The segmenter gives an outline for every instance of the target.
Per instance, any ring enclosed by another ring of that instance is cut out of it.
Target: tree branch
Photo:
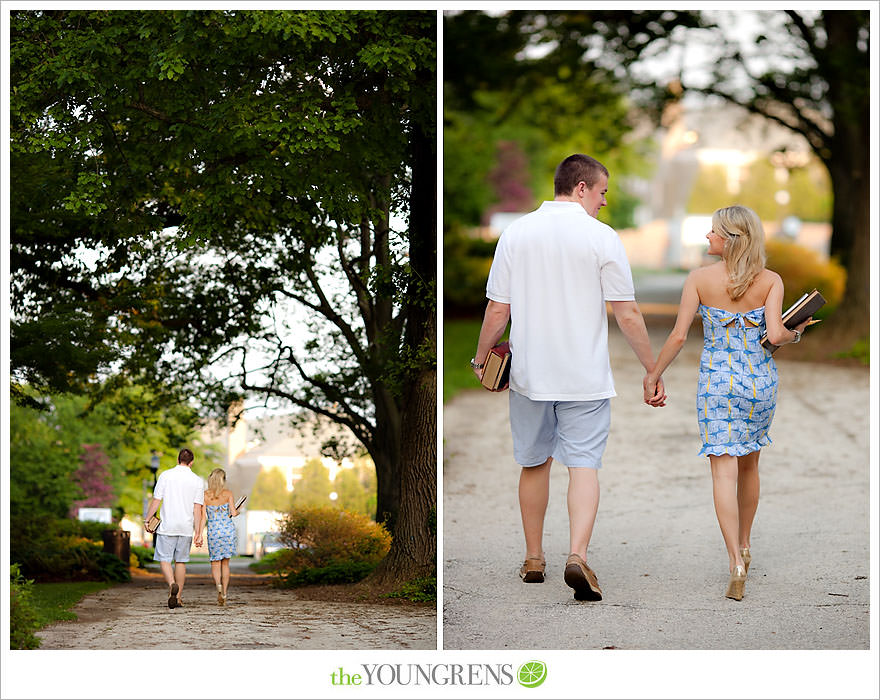
[[[802,135],[807,141],[811,147],[827,166],[829,162],[829,158],[823,155],[826,150],[830,152],[830,137],[823,132],[820,127],[798,113],[794,123],[771,111],[757,102],[760,98],[754,100],[744,101],[715,87],[700,88],[688,87],[684,89],[702,94],[720,97],[744,108],[748,111],[776,122],[790,130]],[[766,98],[770,101],[774,98]]]
[[[816,58],[821,51],[816,43],[816,38],[814,33],[806,24],[800,14],[792,10],[786,10],[785,12],[796,27],[807,44],[809,52]]]
[[[345,273],[350,285],[355,293],[362,318],[364,319],[365,325],[371,322],[373,314],[373,308],[370,302],[371,300],[366,286],[359,275],[345,255],[344,244],[345,235],[341,230],[336,235],[337,250],[342,268]],[[364,254],[355,259],[360,263],[362,270],[364,263]],[[363,247],[363,234],[361,238],[362,251],[368,249]]]

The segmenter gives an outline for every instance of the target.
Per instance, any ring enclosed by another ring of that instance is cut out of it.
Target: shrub
[[[107,552],[99,551],[96,558],[96,563],[98,574],[101,580],[115,582],[126,582],[131,580],[130,572],[125,563],[114,554]]]
[[[146,569],[148,564],[153,561],[154,549],[151,547],[147,547],[136,545],[131,545],[130,548],[131,555],[137,560],[130,563],[137,568]]]
[[[386,597],[406,599],[415,602],[431,602],[436,601],[436,576],[432,576],[413,580],[406,583],[398,590],[388,594]]]
[[[454,311],[465,313],[481,312],[486,302],[486,284],[497,241],[487,241],[477,238],[472,238],[460,231],[454,231],[446,234],[444,238],[444,308],[447,313]]]
[[[19,564],[22,575],[39,581],[73,581],[92,580],[121,581],[130,580],[129,572],[118,558],[103,551],[103,531],[109,528],[104,523],[81,522],[68,518],[48,519],[44,517],[16,518],[11,529],[10,540],[10,559]],[[112,556],[115,562],[100,555]]]
[[[842,299],[846,278],[846,269],[834,260],[825,260],[813,250],[792,242],[774,238],[766,240],[767,267],[776,272],[782,277],[785,289],[783,304],[783,312],[803,294],[815,288],[821,292],[827,303],[816,315],[817,318],[825,318],[831,315]]]
[[[18,564],[12,564],[10,568],[10,621],[10,649],[35,649],[40,647],[40,641],[34,633],[38,626],[37,615],[32,602],[32,589],[33,581],[25,579],[22,575]]]
[[[315,507],[293,510],[282,519],[280,525],[280,540],[288,548],[280,552],[275,564],[275,572],[291,585],[302,585],[296,576],[307,570],[325,570],[314,575],[326,581],[354,576],[362,578],[380,561],[387,553],[390,547],[391,537],[385,528],[365,516],[329,507]],[[351,573],[341,573],[344,569]]]
[[[262,558],[249,564],[249,568],[256,573],[260,574],[273,572],[280,568],[279,562],[283,557],[285,550],[282,549],[265,554]]]
[[[319,568],[308,568],[295,573],[288,573],[281,576],[281,583],[286,586],[295,587],[309,585],[330,585],[356,583],[370,574],[378,563],[360,562],[341,562],[337,561],[328,566]]]

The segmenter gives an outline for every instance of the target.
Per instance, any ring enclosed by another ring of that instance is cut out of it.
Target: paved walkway
[[[328,602],[298,599],[296,591],[273,588],[269,576],[233,575],[228,592],[227,606],[217,605],[216,590],[210,575],[195,572],[187,577],[183,593],[184,608],[167,608],[167,587],[159,573],[134,574],[132,581],[86,597],[74,608],[78,621],[56,623],[36,633],[42,641],[41,649],[166,649],[239,650],[262,649],[310,650],[323,649],[348,650],[371,649],[436,649],[436,612],[433,606]]]
[[[698,457],[694,395],[701,336],[698,325],[665,378],[670,401],[665,409],[650,409],[641,400],[642,370],[612,321],[610,344],[618,396],[612,402],[612,430],[600,476],[601,502],[588,558],[605,593],[603,602],[577,603],[561,577],[569,546],[566,504],[567,469],[554,463],[545,536],[548,577],[544,584],[522,584],[517,574],[524,553],[516,491],[519,469],[512,460],[506,394],[466,391],[446,404],[443,413],[443,647],[450,649],[869,649],[869,370],[785,361],[785,349],[779,350],[780,397],[771,435],[774,442],[762,452],[762,493],[752,538],[753,561],[743,601],[726,600],[727,558],[713,506],[708,459]],[[655,353],[660,348],[670,324],[651,332]]]

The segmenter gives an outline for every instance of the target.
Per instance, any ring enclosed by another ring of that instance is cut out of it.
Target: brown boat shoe
[[[544,582],[545,576],[545,569],[546,563],[543,558],[529,557],[525,559],[519,573],[524,583],[540,583]]]
[[[596,574],[578,554],[572,554],[567,558],[564,574],[564,580],[567,585],[574,589],[574,599],[581,601],[597,601],[602,600],[602,592],[599,587]]]

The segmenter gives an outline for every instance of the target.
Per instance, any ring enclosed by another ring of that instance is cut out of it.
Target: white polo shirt
[[[161,523],[156,533],[163,535],[194,536],[194,504],[204,505],[204,491],[206,487],[204,480],[192,472],[190,467],[180,464],[159,474],[153,498],[161,500]]]
[[[592,217],[577,202],[545,201],[538,209],[516,220],[505,229],[498,241],[487,284],[487,298],[511,306],[510,344],[512,355],[510,388],[534,400],[585,401],[616,396],[608,351],[605,301],[630,301],[635,299],[631,270],[621,241],[614,229]]]

